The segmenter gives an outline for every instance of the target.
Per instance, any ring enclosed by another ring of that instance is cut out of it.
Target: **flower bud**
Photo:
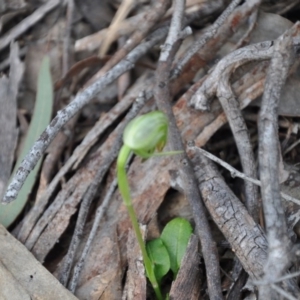
[[[155,150],[155,147],[159,151],[161,151],[165,145],[167,140],[168,126],[168,120],[166,116],[163,112],[159,111],[154,111],[138,117],[129,122],[124,131],[123,137],[123,141],[125,145],[129,147],[134,153],[144,158],[148,158]]]

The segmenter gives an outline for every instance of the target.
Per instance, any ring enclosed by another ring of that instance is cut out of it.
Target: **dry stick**
[[[270,283],[277,283],[285,280],[294,278],[300,276],[300,272],[299,271],[297,272],[291,273],[283,276],[272,282]],[[262,280],[258,281],[254,281],[252,282],[256,285],[266,284],[271,282],[265,282]]]
[[[299,139],[295,142],[284,151],[283,155],[285,155],[295,148],[300,142],[300,139]]]
[[[249,105],[249,103],[256,99],[263,94],[264,84],[265,80],[265,76],[259,72],[264,72],[263,69],[267,68],[267,64],[260,64],[258,69],[256,68],[249,73],[244,76],[233,84],[233,87],[236,87],[235,90],[237,94],[239,94],[240,109],[243,109]],[[205,146],[207,142],[220,127],[227,123],[227,119],[225,113],[221,113],[216,119],[206,126],[199,135],[195,138],[195,144],[199,147]],[[239,91],[238,87],[240,82],[247,78],[253,73],[253,78],[257,78],[255,83],[253,83],[243,91]],[[255,75],[255,70],[259,71]]]
[[[0,104],[1,108],[0,119],[0,134],[1,138],[0,161],[1,168],[0,171],[0,197],[2,197],[5,191],[5,188],[8,183],[14,158],[14,152],[16,148],[18,140],[18,129],[15,122],[17,114],[17,98],[19,87],[23,77],[24,71],[24,65],[19,58],[19,47],[17,42],[11,44],[9,57],[10,63],[10,68],[9,77],[4,76],[0,78],[0,85],[1,95]]]
[[[107,34],[108,28],[104,28],[104,29],[75,41],[74,49],[76,53],[85,51],[89,52],[93,52],[98,49],[101,45],[106,34]],[[116,40],[121,37],[123,36],[127,36],[133,32],[136,28],[136,24],[140,24],[148,13],[147,11],[143,11],[143,12],[126,19],[120,24],[119,29],[115,34],[115,38]]]
[[[166,62],[175,55],[174,53],[170,54],[173,49],[174,48],[178,48],[179,46],[178,44],[182,30],[183,21],[185,4],[185,0],[176,0],[174,1],[173,2],[173,13],[169,30],[167,38],[162,48],[162,50],[159,59],[159,63],[162,62]],[[166,71],[169,72],[169,70]]]
[[[96,212],[96,215],[90,232],[84,248],[79,259],[74,268],[73,275],[69,283],[68,288],[70,291],[75,292],[76,288],[77,287],[80,274],[86,258],[91,247],[94,239],[97,233],[98,228],[101,220],[108,206],[110,200],[115,189],[117,185],[117,179],[115,178],[111,184],[101,204],[98,208]],[[131,160],[132,155],[129,159],[130,162]],[[64,284],[66,283],[63,283],[61,279],[60,281]]]
[[[134,6],[134,0],[123,0],[120,5],[116,13],[115,14],[111,23],[109,26],[103,41],[100,48],[99,53],[100,58],[103,58],[107,52],[111,44],[114,40],[116,31],[117,31],[120,24],[128,15]]]
[[[287,130],[291,130],[291,126],[293,128],[292,130],[300,128],[300,123],[296,122],[294,122],[294,120],[289,121],[291,120],[285,118],[283,119],[279,119],[278,123],[280,128],[287,129]],[[244,114],[244,119],[252,122],[256,122],[257,124],[258,116],[257,114],[253,112],[254,113],[248,112],[250,113]]]
[[[263,60],[270,59],[272,56],[274,51],[273,42],[271,41],[267,41],[259,43],[250,45],[232,52],[223,58],[217,65],[213,71],[205,81],[195,93],[190,102],[191,105],[200,110],[208,110],[209,106],[209,102],[210,98],[216,94],[218,85],[217,84],[221,76],[227,68],[235,68],[240,66],[248,62],[255,60]]]
[[[121,101],[124,95],[128,89],[131,83],[131,77],[132,77],[130,72],[126,72],[119,77],[117,81],[117,87],[118,95],[117,97],[118,101]],[[124,45],[126,41],[126,38],[124,37],[120,37],[118,40],[118,49],[122,48]]]
[[[177,65],[175,69],[172,72],[172,77],[178,77],[182,70],[185,65],[189,62],[193,55],[199,51],[207,42],[209,40],[215,36],[219,27],[224,23],[235,8],[241,1],[242,0],[233,0],[231,3],[223,12],[214,23],[211,27],[207,29],[207,30],[201,38],[200,40],[193,44],[193,45]]]
[[[279,151],[278,147],[279,143],[278,134],[278,105],[282,88],[286,80],[293,55],[293,49],[292,32],[300,28],[300,23],[296,23],[291,30],[286,33],[277,40],[274,45],[275,51],[268,70],[259,118],[258,129],[259,127],[259,166],[262,188],[261,188],[266,228],[268,237],[269,247],[268,259],[265,268],[265,279],[273,280],[281,276],[288,264],[290,259],[289,254],[291,243],[288,236],[284,210],[281,200],[280,193],[280,185],[278,176],[279,172]],[[259,286],[259,299],[274,299],[276,295],[269,285]]]
[[[196,147],[192,146],[188,148],[196,153],[198,152],[200,153],[211,160],[219,164],[230,172],[232,177],[238,177],[246,181],[248,181],[258,186],[261,186],[261,182],[258,180],[247,176],[243,173],[234,168],[229,164],[217,157],[203,149]],[[298,205],[300,205],[300,200],[296,198],[290,196],[282,192],[280,194],[282,198],[283,198],[288,201],[290,201]]]
[[[116,134],[113,131],[112,137],[103,143],[96,152],[98,156],[89,161],[86,166],[84,166],[72,177],[68,181],[55,198],[54,200],[45,211],[42,216],[35,225],[25,243],[26,247],[36,253],[36,256],[39,261],[43,261],[49,250],[40,248],[45,241],[50,248],[56,244],[56,236],[59,236],[59,233],[53,235],[53,230],[56,225],[60,224],[58,230],[62,234],[62,230],[66,229],[68,222],[61,225],[61,219],[68,221],[77,209],[77,207],[80,202],[90,183],[96,174],[96,170],[93,168],[93,164],[100,168],[104,164],[104,160],[110,151],[113,142]],[[68,211],[66,215],[63,214],[66,209]],[[95,163],[91,163],[92,160]]]
[[[281,7],[278,7],[274,12],[274,9],[271,10],[270,13],[276,13],[278,15],[283,15],[289,11],[295,6],[299,4],[299,0],[291,0],[290,3],[287,3],[288,1],[278,1],[278,5],[280,6],[280,2],[281,2]],[[271,2],[272,8],[277,4],[272,4],[277,2],[275,2]]]
[[[245,207],[229,188],[215,166],[203,155],[199,155],[198,150],[190,141],[187,147],[187,152],[194,166],[195,173],[203,199],[212,218],[226,238],[234,252],[242,264],[246,272],[254,279],[259,279],[262,275],[264,266],[267,258],[267,241],[263,231],[259,225],[255,223]]]
[[[48,193],[49,187],[52,183],[51,179],[52,179],[54,170],[63,152],[66,145],[70,140],[70,133],[73,132],[74,126],[77,124],[78,114],[70,120],[58,134],[54,139],[51,145],[51,149],[45,159],[42,166],[41,175],[39,175],[43,178],[39,181],[43,182],[48,186],[44,189],[40,189],[38,190],[34,205],[30,210],[24,217],[22,221],[22,226],[18,233],[17,239],[25,244],[27,238],[41,213],[42,213],[55,189],[57,185],[56,184],[51,193],[46,200],[46,196]]]
[[[245,122],[235,97],[229,84],[229,79],[231,72],[241,65],[254,59],[257,60],[263,60],[271,57],[273,51],[272,42],[264,42],[236,50],[225,57],[219,62],[211,74],[206,79],[191,99],[191,103],[195,105],[198,108],[207,108],[208,101],[216,93],[222,106],[228,120],[237,145],[241,161],[245,174],[251,177],[256,177],[255,162],[250,140]],[[255,221],[258,221],[258,190],[252,183],[246,182],[245,185],[245,189],[246,203],[250,213],[253,217]]]
[[[62,71],[63,77],[65,76],[70,68],[70,40],[72,25],[73,21],[74,7],[74,0],[67,0],[67,4],[66,23],[65,33],[63,43],[63,47],[62,66]]]
[[[10,67],[10,59],[9,57],[1,61],[0,66],[0,72],[1,72]],[[20,49],[18,54],[20,58],[24,58],[25,54],[26,55],[28,48],[29,47],[25,46],[24,47]]]
[[[103,201],[96,211],[96,215],[90,232],[84,248],[81,254],[80,258],[74,268],[73,275],[69,283],[68,287],[70,291],[74,292],[76,289],[81,271],[84,263],[97,232],[100,222],[108,206],[110,200],[114,191],[115,191],[117,184],[117,179],[114,179],[109,188],[103,200]]]
[[[227,118],[237,145],[238,150],[243,170],[246,175],[250,177],[256,178],[257,176],[254,154],[252,148],[248,131],[245,121],[243,117],[240,109],[239,104],[233,93],[232,89],[229,83],[231,73],[234,69],[227,69],[221,77],[221,79],[219,82],[217,93],[218,98],[222,106]],[[256,223],[259,219],[258,190],[258,188],[253,184],[249,182],[245,182],[245,197],[246,205],[250,214],[253,218]]]
[[[136,46],[157,23],[164,15],[167,9],[170,5],[170,0],[158,0],[154,5],[152,9],[142,18],[148,21],[146,22],[140,21],[136,22],[139,26],[127,41],[123,47],[114,54],[114,55],[106,64],[88,83],[93,82],[101,76],[122,59],[132,48]],[[194,20],[209,15],[213,13],[220,8],[220,4],[207,2],[202,4],[203,8],[196,12],[191,13],[190,15],[186,16],[185,21],[186,25],[190,23]]]
[[[245,270],[253,279],[257,280],[261,278],[267,259],[267,253],[268,247],[267,240],[263,231],[260,226],[256,224],[244,206],[228,187],[217,170],[215,166],[210,163],[207,159],[198,153],[200,149],[196,148],[192,143],[188,143],[187,150],[188,155],[192,160],[195,167],[196,174],[204,201],[213,219],[229,242],[234,252],[241,262]],[[291,289],[297,291],[298,288],[291,279],[287,283]]]
[[[231,284],[226,296],[226,300],[231,300],[240,299],[241,297],[242,290],[246,283],[247,277],[248,279],[248,275],[246,272],[243,268],[241,263],[240,262],[237,257],[233,257],[233,264],[231,274]]]
[[[54,138],[58,132],[82,107],[90,102],[101,90],[103,88],[112,82],[125,72],[133,68],[136,61],[165,36],[167,32],[168,28],[160,28],[153,33],[147,40],[138,46],[127,55],[125,59],[115,66],[96,82],[81,92],[78,93],[73,101],[66,107],[58,112],[56,116],[44,131],[40,137],[35,143],[20,165],[7,190],[2,203],[8,203],[15,200],[21,188],[29,173],[34,167],[50,143]]]
[[[148,23],[144,21],[150,17],[149,13],[155,9],[155,5],[149,9],[127,19],[122,22],[116,33],[115,38],[116,40],[122,36],[127,36],[131,34],[136,30],[140,30],[144,31],[148,25]],[[76,41],[75,44],[75,52],[87,51],[91,52],[99,48],[107,31],[107,28],[105,28],[96,33],[90,35]],[[198,15],[198,20],[206,16],[212,15],[217,11],[221,9],[223,2],[222,0],[216,1],[206,1],[199,4],[196,11],[194,10],[187,9],[187,18],[193,17],[194,15]],[[137,28],[137,23],[140,27],[142,28]]]
[[[249,39],[251,34],[255,27],[257,23],[256,23],[258,16],[258,10],[254,10],[256,11],[253,11],[248,20],[248,21],[250,24],[247,30],[244,34],[239,40],[234,47],[236,49],[237,49],[243,46],[244,44],[249,42]]]
[[[29,16],[24,19],[18,24],[0,38],[0,50],[1,50],[6,47],[13,41],[16,39],[39,21],[49,12],[58,6],[61,2],[60,0],[52,0],[48,1],[37,9]]]
[[[249,214],[247,210],[241,202],[228,187],[214,165],[204,157],[198,154],[193,144],[189,143],[187,149],[187,153],[192,160],[195,167],[195,171],[199,184],[200,190],[206,205],[214,221],[218,226],[230,244],[234,252],[241,262],[245,270],[252,278],[256,280],[260,279],[267,261],[267,253],[268,247],[267,240],[263,231],[259,225],[257,225]],[[299,289],[294,280],[286,280],[283,285],[285,289],[293,294],[297,294]]]
[[[216,245],[213,240],[206,215],[205,209],[201,199],[196,180],[191,164],[185,153],[181,155],[180,166],[181,174],[184,184],[184,189],[188,200],[193,210],[193,215],[196,225],[196,231],[200,239],[206,267],[208,286],[210,299],[223,299],[221,290],[221,286],[218,257]],[[171,30],[162,51],[158,64],[156,75],[156,86],[154,92],[155,97],[158,108],[168,116],[169,122],[169,133],[171,149],[178,150],[185,150],[181,138],[180,133],[177,127],[171,104],[171,98],[169,86],[169,78],[172,61],[179,45],[177,40],[181,30],[181,16],[183,13],[184,1],[174,1],[174,13],[170,27],[174,26],[179,31]]]
[[[135,117],[146,102],[150,99],[147,95],[142,93],[137,99],[135,103],[132,107],[130,111],[127,115],[124,122],[120,123],[116,129],[116,131],[118,134],[115,141],[113,145],[110,153],[106,159],[104,165],[100,168],[95,176],[95,178],[85,194],[82,201],[79,212],[74,233],[72,239],[61,273],[62,274],[60,280],[63,285],[66,285],[68,280],[71,269],[75,256],[78,247],[82,236],[84,227],[91,203],[95,196],[99,186],[103,178],[110,166],[113,161],[115,160],[122,145],[122,137],[124,129],[127,123]],[[78,277],[75,282],[73,279],[72,288],[75,290],[77,283]]]
[[[300,298],[296,298],[291,295],[281,288],[274,284],[272,284],[270,285],[272,289],[273,289],[279,294],[285,298],[289,300],[297,300]]]
[[[147,21],[143,22],[139,22],[139,26],[137,27],[135,31],[126,42],[124,46],[114,54],[114,56],[104,65],[102,69],[93,76],[88,82],[88,84],[95,81],[109,70],[122,59],[135,47],[139,44],[151,29],[151,28],[157,24],[157,23],[162,17],[170,6],[170,0],[156,0],[156,1],[152,9],[148,11],[147,15],[143,18]]]
[[[172,92],[177,90],[177,86],[182,86],[192,81],[197,71],[205,66],[207,61],[211,61],[214,57],[215,52],[226,42],[233,32],[237,31],[240,26],[246,22],[248,16],[257,8],[259,1],[255,0],[248,0],[241,5],[237,7],[224,23],[218,30],[216,35],[198,52],[194,55],[191,59],[184,67],[183,72],[176,82],[177,84],[171,85]],[[186,54],[185,52],[181,57],[185,56]],[[212,2],[215,3],[215,1]]]

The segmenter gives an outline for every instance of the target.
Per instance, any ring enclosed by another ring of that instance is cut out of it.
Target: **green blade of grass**
[[[15,173],[19,165],[34,143],[39,137],[45,128],[49,123],[51,119],[53,102],[53,88],[50,70],[50,62],[49,57],[45,56],[43,60],[41,66],[38,77],[36,100],[34,110],[30,124],[22,150],[21,155],[18,157],[13,174]],[[3,226],[7,227],[13,223],[23,209],[28,199],[28,197],[35,183],[36,177],[41,164],[41,159],[34,169],[29,175],[18,195],[16,200],[6,205],[0,204],[0,222]]]

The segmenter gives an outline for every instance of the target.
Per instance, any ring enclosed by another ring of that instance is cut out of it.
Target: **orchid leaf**
[[[167,274],[170,269],[170,260],[168,252],[161,239],[159,238],[158,238],[151,241],[147,242],[146,246],[147,252],[152,263],[154,267],[154,272],[159,285],[160,284],[163,277]]]
[[[176,278],[176,276],[179,270],[182,259],[186,251],[187,246],[191,235],[193,230],[191,224],[186,220],[182,218],[175,218],[168,223],[163,230],[161,235],[161,239],[163,242],[169,254],[170,260],[170,266]]]

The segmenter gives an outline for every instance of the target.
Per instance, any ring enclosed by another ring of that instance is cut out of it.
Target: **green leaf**
[[[186,220],[182,218],[175,218],[168,223],[165,227],[161,235],[161,239],[163,242],[169,254],[170,259],[171,269],[176,277],[179,270],[182,259],[184,255],[191,235],[193,230],[191,224]]]
[[[45,128],[49,123],[51,119],[53,102],[53,87],[50,70],[50,62],[49,57],[45,56],[42,62],[38,77],[36,100],[34,110],[30,124],[22,150],[21,155],[19,156],[12,174],[14,174],[23,159],[34,143],[39,137]],[[28,197],[33,187],[41,164],[41,159],[34,169],[29,175],[20,191],[16,200],[6,205],[0,204],[0,223],[6,227],[12,224],[23,209],[28,199]]]
[[[154,271],[158,284],[160,284],[162,278],[167,274],[170,269],[170,261],[169,256],[167,250],[162,241],[160,238],[158,238],[151,241],[147,242],[146,246],[147,252],[152,263],[154,267]]]

